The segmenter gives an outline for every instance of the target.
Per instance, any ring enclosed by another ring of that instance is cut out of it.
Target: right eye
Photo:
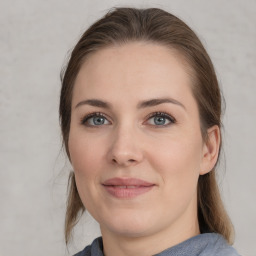
[[[94,126],[109,125],[110,123],[105,116],[101,113],[93,113],[91,114],[90,114],[84,117],[81,121],[82,124],[88,126]]]

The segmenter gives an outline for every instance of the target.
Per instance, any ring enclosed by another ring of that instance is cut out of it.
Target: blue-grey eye
[[[165,122],[169,120],[166,120],[166,117],[159,116],[155,116],[157,117],[154,117],[154,124],[157,125],[164,125],[167,123]]]
[[[110,124],[110,123],[103,115],[97,114],[92,114],[94,115],[90,115],[86,117],[82,120],[82,124],[84,125],[91,126],[98,126]]]
[[[95,116],[97,117],[93,117],[92,120],[94,125],[103,125],[105,121],[105,118],[100,116]]]
[[[167,125],[175,122],[173,118],[170,116],[164,113],[163,113],[159,112],[161,113],[156,113],[151,116],[148,120],[148,122],[150,125],[161,126],[165,126]]]

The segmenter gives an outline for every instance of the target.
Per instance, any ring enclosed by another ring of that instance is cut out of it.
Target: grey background
[[[97,225],[89,216],[84,217],[81,224],[76,230],[74,241],[67,251],[64,241],[63,230],[67,176],[70,167],[61,148],[61,140],[58,119],[58,101],[60,86],[59,74],[70,50],[86,27],[104,14],[111,6],[158,7],[163,8],[177,15],[187,22],[200,36],[213,60],[225,95],[227,107],[224,120],[225,130],[224,138],[226,161],[226,172],[220,167],[220,179],[224,200],[236,229],[236,239],[235,246],[243,256],[256,256],[256,237],[255,233],[256,223],[256,171],[255,167],[256,123],[256,74],[255,70],[256,66],[256,1],[247,0],[243,1],[169,0],[141,1],[143,0],[121,1],[44,0],[40,1],[24,0],[0,0],[0,141],[0,256],[13,256],[52,255],[57,256],[70,255],[92,241],[99,233]]]

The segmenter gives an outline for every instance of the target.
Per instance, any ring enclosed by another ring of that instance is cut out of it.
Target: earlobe
[[[214,167],[217,161],[219,153],[220,141],[221,140],[220,136],[220,130],[219,126],[215,125],[213,126],[207,130],[207,141],[205,141],[203,148],[202,162],[201,165],[200,171],[200,175],[203,175],[211,171]]]

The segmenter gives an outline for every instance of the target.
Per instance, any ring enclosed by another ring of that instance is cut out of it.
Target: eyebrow
[[[138,109],[156,106],[162,104],[167,103],[171,103],[180,106],[186,110],[185,106],[180,102],[174,99],[170,98],[158,98],[156,99],[152,99],[140,102],[137,106]],[[76,108],[77,108],[83,105],[88,105],[101,108],[111,109],[111,104],[108,103],[104,101],[97,99],[87,99],[89,100],[84,100],[78,103],[75,107]]]
[[[85,100],[78,103],[75,107],[76,108],[77,108],[83,105],[88,105],[97,107],[101,108],[105,108],[110,109],[111,107],[109,103],[108,105],[108,103],[101,100],[95,99],[87,99],[89,100]]]
[[[142,101],[142,102],[138,104],[138,108],[142,108],[151,107],[166,103],[170,103],[180,106],[186,110],[185,106],[180,102],[174,99],[170,98],[159,98],[157,99],[151,99],[146,101]]]

